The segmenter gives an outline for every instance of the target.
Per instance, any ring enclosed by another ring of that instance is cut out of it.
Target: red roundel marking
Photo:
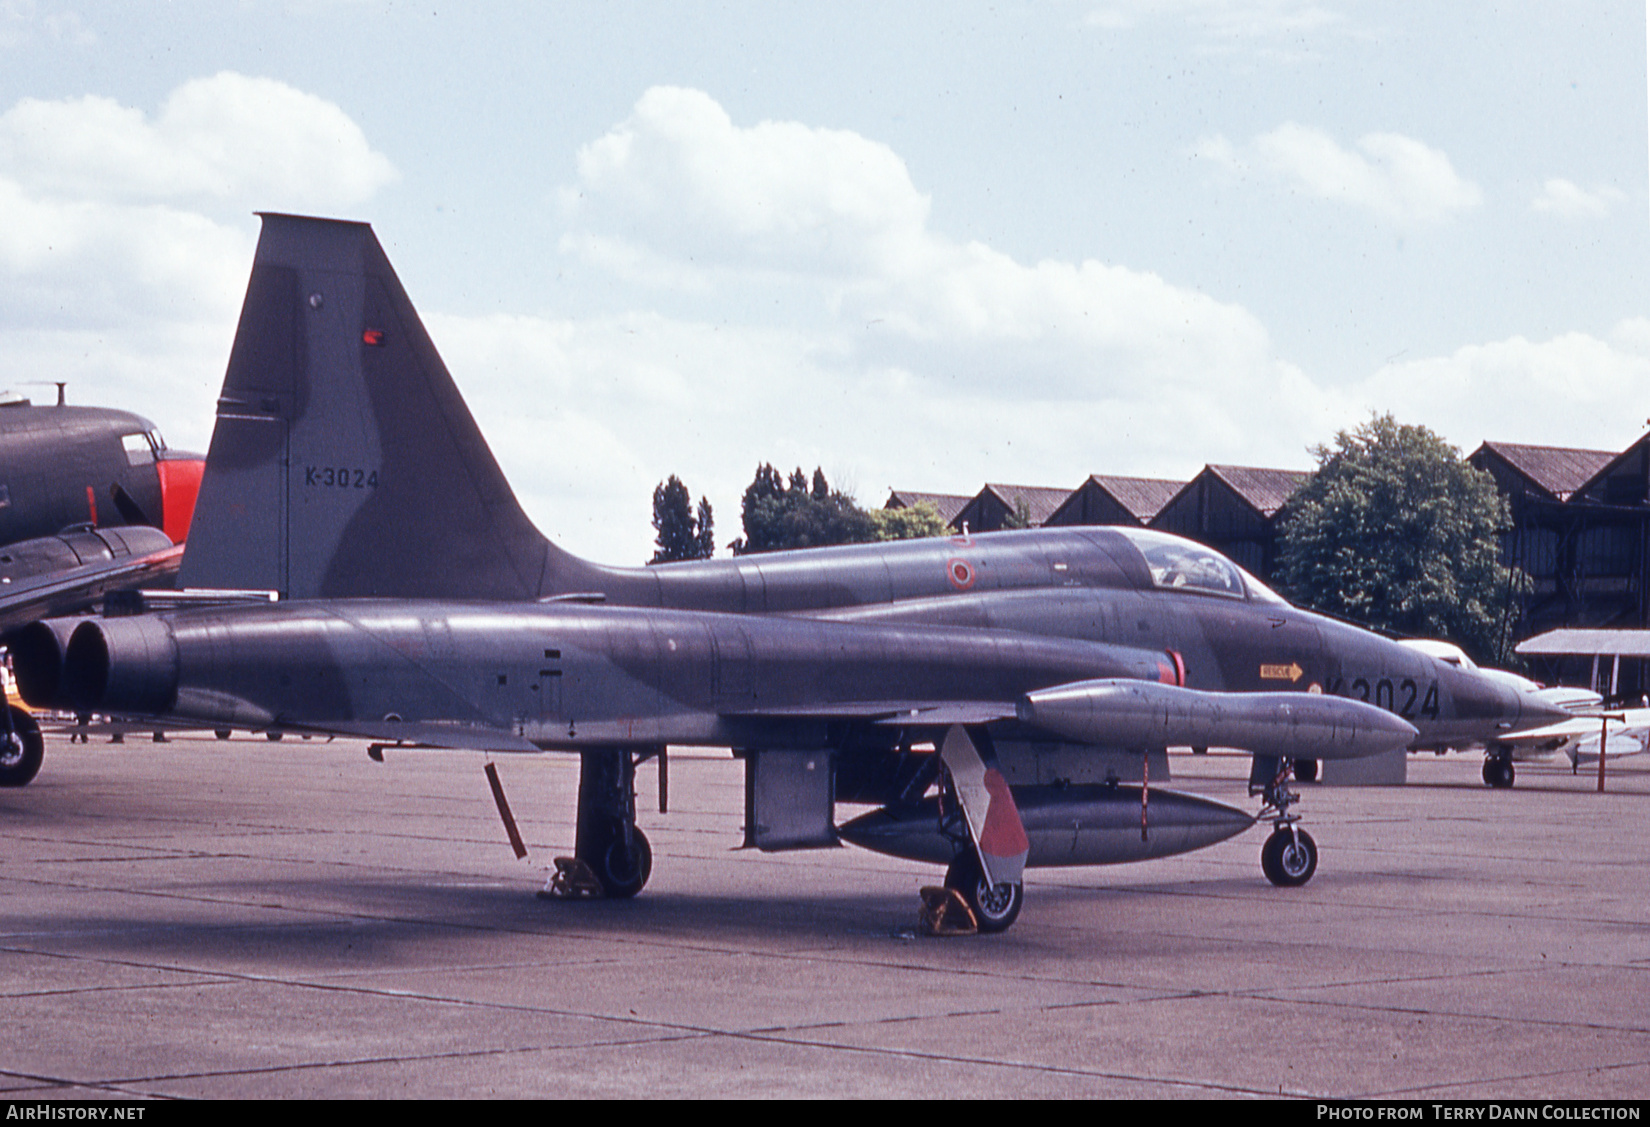
[[[948,562],[947,569],[948,577],[952,585],[959,590],[967,590],[971,588],[975,580],[975,574],[973,568],[967,561],[960,559],[952,559]]]

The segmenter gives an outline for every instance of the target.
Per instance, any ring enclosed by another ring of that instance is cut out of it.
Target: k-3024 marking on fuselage
[[[1347,683],[1342,679],[1332,680],[1326,687],[1329,693],[1371,704],[1409,720],[1420,719],[1430,721],[1438,720],[1440,714],[1438,681],[1426,680],[1424,695],[1421,683],[1411,677],[1395,681],[1384,677],[1372,679],[1359,677]]]

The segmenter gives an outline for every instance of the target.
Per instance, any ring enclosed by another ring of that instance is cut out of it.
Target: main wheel
[[[1319,772],[1319,760],[1310,758],[1294,760],[1294,775],[1297,780],[1304,783],[1309,783],[1317,780]]]
[[[1309,834],[1304,831],[1279,828],[1270,835],[1264,844],[1261,854],[1262,869],[1268,880],[1276,886],[1289,887],[1304,885],[1314,875],[1318,859],[1317,847]]]
[[[31,782],[40,769],[43,760],[44,742],[37,722],[25,711],[15,706],[9,706],[10,712],[11,732],[0,732],[0,787],[21,787]]]
[[[1499,789],[1513,787],[1515,774],[1513,765],[1509,760],[1498,758],[1486,758],[1482,772],[1483,781],[1490,787]]]
[[[970,848],[955,858],[946,872],[945,886],[961,893],[974,915],[981,933],[996,933],[1004,931],[1015,922],[1023,905],[1023,883],[1001,883],[993,886],[988,885],[974,852]]]
[[[627,899],[636,896],[645,885],[650,875],[652,861],[650,843],[638,827],[631,830],[632,848],[627,850],[624,845],[622,832],[616,828],[611,841],[601,855],[597,876],[607,897],[611,899]]]

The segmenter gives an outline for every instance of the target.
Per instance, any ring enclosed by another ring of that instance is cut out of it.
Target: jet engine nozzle
[[[69,704],[62,694],[62,679],[65,657],[71,634],[80,623],[79,619],[51,619],[34,622],[6,633],[3,642],[10,655],[19,693],[27,704],[35,708],[64,708]]]
[[[1215,693],[1144,681],[1098,680],[1063,685],[1026,694],[1016,708],[1020,721],[1080,742],[1118,747],[1215,746],[1237,748],[1258,755],[1298,758],[1339,759],[1364,757],[1407,747],[1417,737],[1417,729],[1400,717],[1360,701],[1311,693]]]
[[[171,631],[161,619],[151,616],[84,621],[71,635],[63,665],[61,695],[78,712],[162,714],[174,705],[178,686],[178,650]]]

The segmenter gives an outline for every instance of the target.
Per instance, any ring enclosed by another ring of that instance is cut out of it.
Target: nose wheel
[[[1261,852],[1261,863],[1264,874],[1273,885],[1281,887],[1297,887],[1306,884],[1315,872],[1318,861],[1318,850],[1310,834],[1293,825],[1279,827],[1268,837]]]
[[[1503,745],[1492,745],[1486,755],[1482,771],[1482,777],[1485,784],[1493,788],[1501,789],[1513,787],[1515,774],[1511,756],[1511,749]]]

